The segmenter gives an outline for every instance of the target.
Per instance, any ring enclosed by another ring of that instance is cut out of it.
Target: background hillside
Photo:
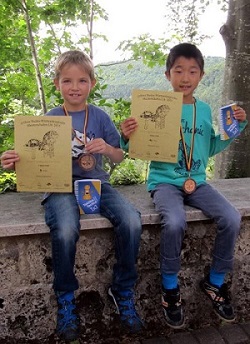
[[[107,84],[107,88],[103,92],[103,98],[116,99],[123,98],[129,101],[131,94],[131,90],[135,88],[147,89],[170,90],[171,87],[164,74],[165,70],[165,66],[156,66],[151,68],[146,66],[140,61],[126,61],[128,62],[115,63],[98,66],[97,72],[103,79],[103,83]],[[205,74],[196,92],[196,97],[208,103],[212,108],[215,124],[217,124],[218,109],[221,105],[221,95],[223,82],[225,58],[220,57],[207,57],[205,60]]]

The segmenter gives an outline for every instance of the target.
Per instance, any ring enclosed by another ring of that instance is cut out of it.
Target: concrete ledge
[[[0,237],[37,234],[41,234],[48,233],[48,229],[44,221],[44,215],[43,208],[40,203],[43,195],[36,193],[7,193],[0,195],[1,222],[0,225]],[[231,201],[240,212],[243,217],[250,217],[250,178],[242,179],[224,179],[211,182],[211,183]],[[150,196],[146,189],[145,185],[132,185],[128,186],[121,186],[117,188],[125,197],[129,199],[142,214],[142,221],[143,225],[156,225],[160,224],[160,218],[158,214],[154,209]],[[81,230],[90,230],[96,228],[112,228],[111,223],[105,218],[98,215],[81,215]],[[201,211],[190,207],[186,207],[187,222],[198,221],[203,221],[207,219]]]
[[[1,278],[0,299],[0,343],[26,343],[29,339],[34,343],[60,343],[54,333],[56,321],[56,304],[52,288],[52,278],[51,253],[49,232],[44,222],[43,208],[40,204],[42,194],[18,193],[7,193],[0,196],[0,274]],[[112,278],[112,270],[115,259],[113,245],[113,233],[111,223],[98,215],[93,216],[83,215],[81,219],[81,234],[78,244],[75,267],[80,286],[76,294],[78,307],[82,325],[81,334],[81,343],[96,344],[139,343],[139,341],[120,336],[118,323],[113,309],[107,299],[107,290]],[[160,219],[154,208],[149,195],[145,189],[145,184],[134,186],[123,186],[118,188],[142,213],[143,231],[138,262],[138,282],[136,288],[136,298],[138,311],[146,321],[148,328],[139,340],[152,337],[169,336],[175,332],[165,326],[160,303],[161,293],[159,263]],[[188,225],[182,248],[182,267],[180,273],[180,285],[186,313],[186,328],[191,330],[204,328],[209,324],[220,327],[220,321],[215,316],[209,301],[205,299],[198,286],[211,261],[211,254],[216,228],[215,224],[209,220],[198,210],[186,206]],[[213,181],[212,184],[228,198],[242,214],[241,232],[237,242],[235,253],[235,269],[232,281],[232,294],[237,314],[237,322],[250,320],[250,187],[250,178],[245,179],[223,180]]]

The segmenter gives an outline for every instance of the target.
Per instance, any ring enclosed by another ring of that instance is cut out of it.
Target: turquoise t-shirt
[[[215,136],[215,132],[213,128],[211,109],[209,105],[199,100],[196,100],[196,120],[193,152],[191,166],[190,177],[195,180],[196,184],[199,185],[206,182],[206,169],[209,157],[210,157],[222,151],[231,143],[233,139],[222,141],[219,134]],[[178,152],[178,159],[176,163],[169,163],[165,162],[151,161],[149,171],[147,186],[148,191],[152,190],[159,184],[166,183],[174,185],[178,187],[182,187],[184,182],[188,177],[189,173],[186,166],[185,157],[182,141],[180,137]],[[193,104],[183,104],[181,122],[182,129],[186,146],[187,155],[189,158],[192,137],[194,108]],[[241,131],[245,128],[247,121],[239,123]],[[128,146],[122,139],[121,141],[121,145],[123,149],[127,150]]]

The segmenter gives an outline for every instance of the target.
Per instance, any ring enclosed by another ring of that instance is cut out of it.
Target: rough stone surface
[[[193,335],[193,334],[189,332],[185,332],[183,333],[177,333],[172,335],[170,339],[171,339],[171,344],[199,344],[197,340]]]
[[[245,331],[240,327],[235,324],[235,325],[221,327],[220,332],[221,334],[228,344],[232,344],[249,343],[249,337]]]
[[[222,337],[221,337],[219,332],[215,328],[211,326],[211,327],[203,329],[197,330],[195,333],[196,338],[198,339],[200,343],[205,344],[225,344],[225,342]]]
[[[129,337],[121,333],[117,316],[107,299],[106,292],[111,281],[114,256],[112,227],[109,221],[99,216],[82,216],[81,221],[82,228],[76,256],[76,273],[80,283],[80,287],[76,294],[82,327],[81,343],[95,344],[108,343],[131,343],[135,344],[156,338],[170,340],[175,331],[166,327],[160,305],[159,244],[160,236],[160,217],[155,211],[144,185],[131,186],[118,188],[142,213],[143,230],[138,266],[139,277],[136,289],[137,308],[142,317],[146,320],[147,328],[141,336]],[[31,343],[60,343],[54,334],[56,318],[56,302],[52,290],[52,282],[51,253],[49,233],[43,218],[43,209],[40,203],[41,194],[17,193],[8,193],[0,196],[0,275],[1,279],[0,300],[0,343],[26,343],[29,339]],[[212,310],[211,304],[199,290],[198,284],[210,264],[212,246],[216,228],[214,223],[206,218],[200,211],[186,207],[188,225],[182,251],[182,268],[180,274],[180,285],[185,306],[186,320],[186,331],[203,330],[210,324],[215,328],[219,328],[221,323]],[[230,278],[233,300],[238,315],[237,324],[250,319],[250,255],[250,178],[231,180],[220,180],[212,183],[239,209],[243,217],[240,237],[238,239],[235,254],[235,269],[233,279]],[[220,332],[216,330],[217,335],[221,336]],[[223,343],[219,341],[215,344]]]

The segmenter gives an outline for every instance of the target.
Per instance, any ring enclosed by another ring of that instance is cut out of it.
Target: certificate
[[[71,135],[72,121],[71,117],[63,116],[25,116],[19,115],[14,118],[15,151],[20,155],[20,161],[16,163],[17,191],[42,192],[72,192],[72,168],[71,145]]]
[[[138,123],[138,127],[135,132],[131,135],[129,143],[129,156],[132,158],[138,158],[144,160],[149,160],[167,162],[173,163],[177,162],[178,154],[178,148],[180,137],[180,131],[183,95],[181,92],[164,91],[144,90],[133,90],[132,93],[131,116],[136,118]]]

